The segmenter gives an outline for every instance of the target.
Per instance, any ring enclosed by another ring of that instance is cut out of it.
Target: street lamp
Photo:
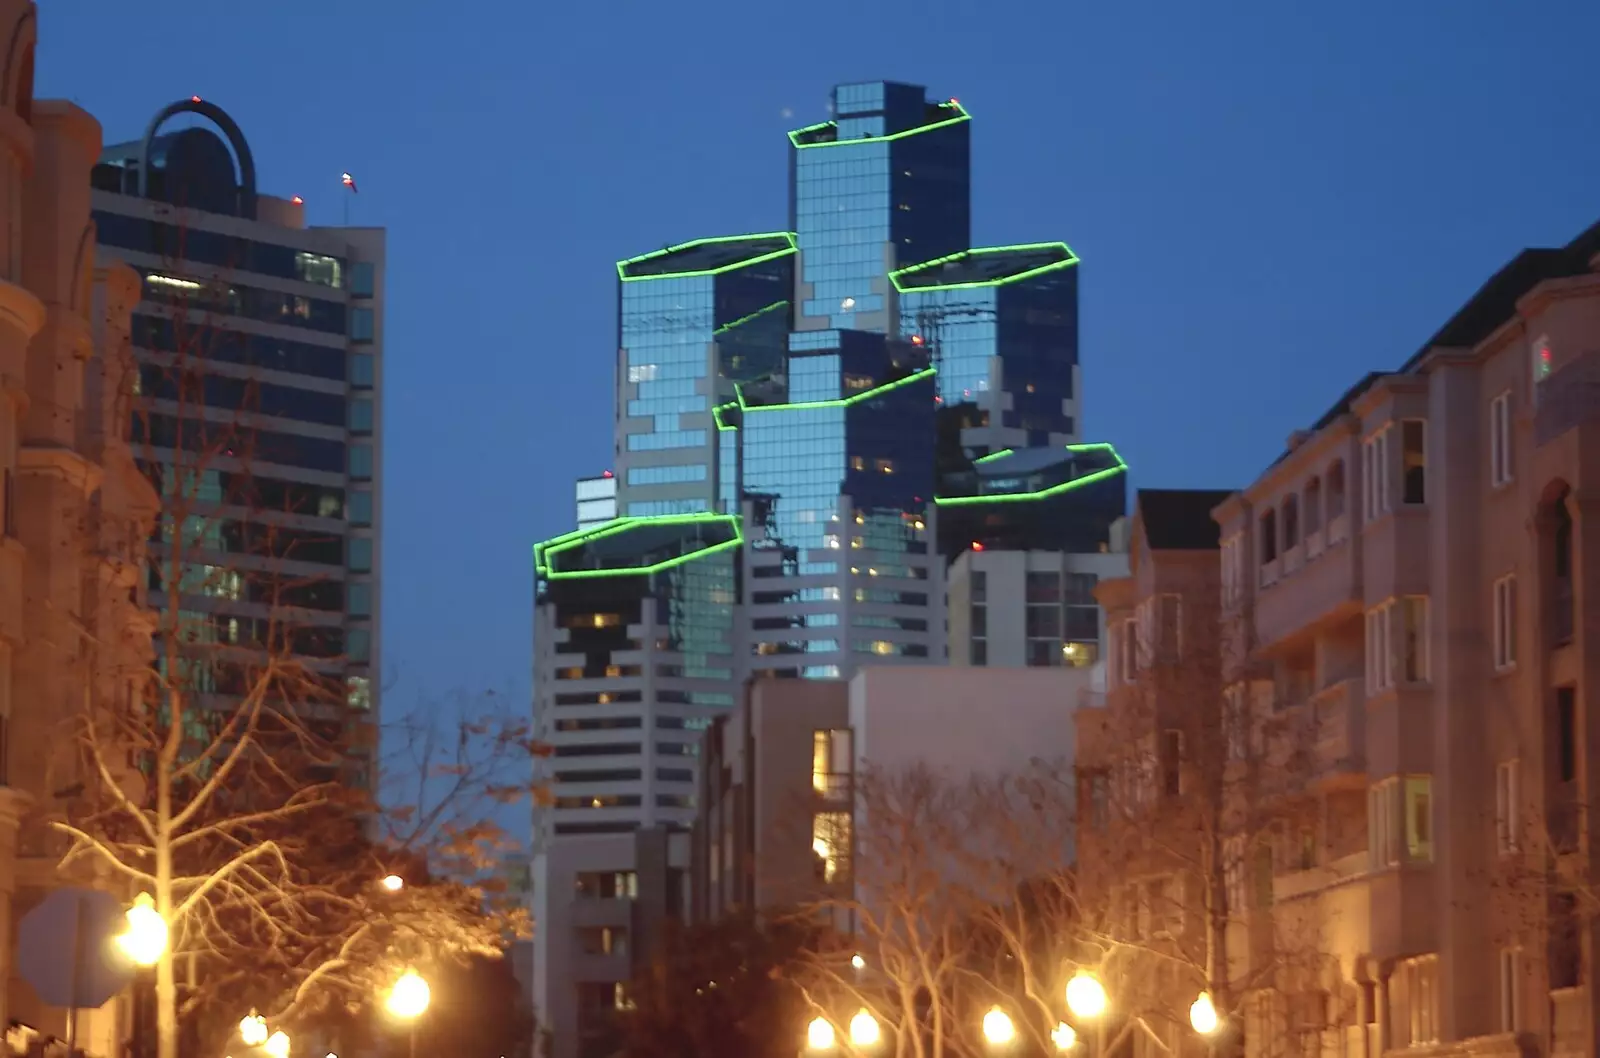
[[[380,884],[385,889],[391,892],[397,892],[403,889],[405,885],[404,879],[400,876],[395,874],[389,874],[382,879]]]
[[[135,899],[133,904],[126,912],[126,930],[112,939],[118,949],[139,967],[148,967],[155,965],[166,951],[169,938],[169,929],[165,920],[156,908],[150,894],[141,892]]]
[[[852,955],[851,962],[852,968],[858,972],[864,970],[866,962],[863,956],[859,953]]]
[[[266,1043],[269,1035],[264,1017],[252,1011],[251,1014],[240,1020],[238,1028],[240,1039],[246,1046],[255,1047],[260,1046]]]
[[[1067,984],[1065,991],[1066,1002],[1071,1012],[1078,1018],[1087,1020],[1097,1018],[1103,1014],[1107,1006],[1107,996],[1103,986],[1094,975],[1080,969]]]
[[[1220,1022],[1213,1000],[1208,991],[1202,991],[1190,1007],[1189,1014],[1191,1026],[1201,1036],[1210,1036],[1218,1030]]]
[[[807,1050],[813,1052],[825,1052],[832,1051],[836,1045],[836,1035],[833,1025],[823,1017],[819,1016],[809,1022],[807,1029]]]
[[[413,1058],[416,1053],[416,1021],[427,1009],[431,1000],[431,989],[425,980],[413,970],[409,970],[396,981],[386,998],[385,1005],[390,1014],[410,1023],[410,1051]]]
[[[1077,1038],[1075,1030],[1064,1021],[1059,1023],[1051,1033],[1051,1040],[1056,1050],[1062,1052],[1070,1051],[1076,1046]]]
[[[1013,1021],[1006,1012],[996,1005],[983,1016],[981,1028],[985,1040],[990,1046],[999,1047],[1013,1043],[1016,1035]]]
[[[869,1047],[877,1045],[881,1039],[881,1029],[876,1018],[863,1008],[854,1015],[849,1024],[849,1036],[851,1044],[857,1047]]]
[[[271,1034],[263,1045],[263,1049],[270,1058],[289,1058],[291,1047],[290,1040],[286,1033],[280,1030]]]

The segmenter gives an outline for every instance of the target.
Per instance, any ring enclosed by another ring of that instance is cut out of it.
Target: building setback
[[[134,417],[136,450],[148,474],[193,514],[188,550],[202,566],[180,589],[184,613],[200,617],[183,635],[224,648],[273,640],[308,671],[319,684],[305,705],[330,737],[373,721],[378,707],[382,416],[381,403],[385,232],[381,229],[306,227],[302,200],[272,197],[257,189],[254,158],[239,126],[221,107],[197,97],[162,107],[138,139],[106,147],[93,171],[92,203],[102,258],[130,264],[143,281],[131,328],[140,399]],[[372,762],[360,751],[352,753],[343,778],[360,786],[369,782]],[[162,611],[171,585],[152,583],[150,605]],[[168,555],[176,526],[167,524],[153,554]],[[241,693],[218,674],[214,694]],[[172,128],[184,116],[205,122]]]
[[[649,625],[618,619],[644,652],[599,669],[593,693],[637,695],[626,704],[643,717],[662,713],[665,693],[691,693],[701,722],[732,708],[749,678],[847,680],[864,664],[941,664],[946,654],[944,576],[947,563],[981,536],[1011,523],[1056,524],[1056,545],[1104,539],[1122,507],[1121,461],[1108,451],[1064,449],[1077,440],[1077,258],[1063,243],[972,249],[970,233],[970,117],[956,100],[930,100],[921,86],[875,82],[835,87],[830,120],[789,133],[789,230],[688,240],[620,261],[615,435],[618,522],[540,544],[537,576],[551,583],[539,601],[535,721],[558,755],[580,740],[554,699],[579,692],[556,683],[579,632],[564,614],[592,613],[619,589],[593,562],[651,571],[622,578],[655,585],[655,534],[727,523],[736,535],[720,650],[689,689],[647,675],[661,644]],[[636,835],[663,828],[666,864],[678,864],[673,844],[693,814],[691,787],[672,811],[650,799],[671,794],[649,765],[619,762],[614,776],[580,790],[553,772],[555,804],[538,815],[536,890],[544,893],[535,988],[558,1058],[600,1053],[638,948],[626,959],[578,961],[573,922],[585,912],[568,898],[575,872],[609,871],[635,880],[612,889],[680,913],[682,903],[644,893]],[[1080,478],[1086,487],[1068,503],[1038,503],[1031,517],[989,517],[1005,501],[985,494],[1036,492],[1047,502]],[[946,546],[939,500],[947,490],[970,508],[954,518],[968,534],[958,549]],[[1003,450],[1020,460],[1010,483],[979,471],[975,462]],[[615,993],[612,1005],[594,1005],[603,984]],[[592,827],[617,836],[605,853]]]

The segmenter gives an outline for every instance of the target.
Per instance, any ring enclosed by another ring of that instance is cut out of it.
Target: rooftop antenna
[[[355,180],[351,173],[343,171],[341,179],[342,185],[351,193],[344,198],[343,219],[344,226],[348,227],[350,223],[350,204],[352,196],[358,193],[358,188]]]

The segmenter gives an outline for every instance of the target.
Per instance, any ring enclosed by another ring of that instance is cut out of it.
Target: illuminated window
[[[852,839],[851,815],[845,812],[824,812],[815,814],[813,822],[813,848],[816,880],[826,883],[833,883],[847,880]]]
[[[822,796],[831,799],[839,799],[847,795],[849,778],[852,770],[850,730],[846,729],[818,729],[813,733],[813,762],[812,781],[813,789]]]

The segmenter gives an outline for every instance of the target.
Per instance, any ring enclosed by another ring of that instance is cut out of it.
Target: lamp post
[[[156,908],[152,896],[146,892],[140,892],[125,913],[125,930],[112,938],[112,945],[139,970],[145,970],[155,966],[167,952],[170,938],[169,924]],[[135,1051],[141,1055],[145,1053],[148,1021],[148,1011],[143,998],[142,978],[136,977],[132,1000],[133,1034]]]
[[[1108,1006],[1108,998],[1104,987],[1094,974],[1080,969],[1068,983],[1065,989],[1066,1003],[1073,1016],[1081,1022],[1091,1022],[1096,1026],[1094,1055],[1098,1058],[1103,1056],[1105,1048],[1105,1024],[1104,1015]]]
[[[409,1023],[410,1033],[410,1058],[416,1057],[416,1033],[417,1021],[427,1009],[431,1001],[431,990],[426,981],[414,971],[408,969],[391,988],[385,1002],[386,1008],[390,1014]]]

